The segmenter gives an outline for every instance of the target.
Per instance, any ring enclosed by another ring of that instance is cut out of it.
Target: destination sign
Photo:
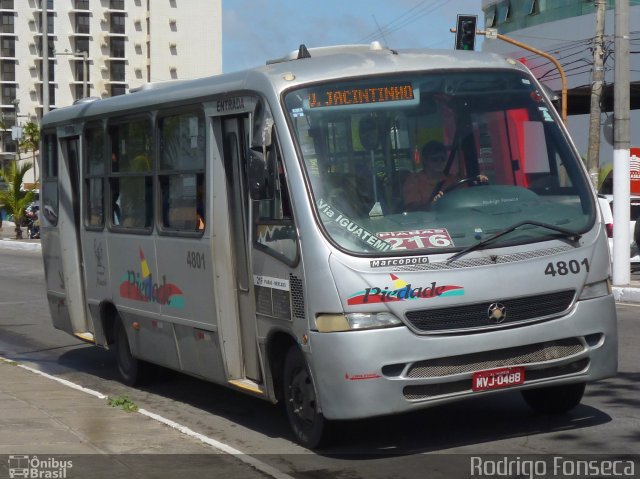
[[[309,108],[328,107],[337,107],[344,106],[403,101],[410,101],[415,99],[413,86],[409,83],[393,83],[391,84],[384,84],[363,88],[320,88],[309,90],[308,98]]]

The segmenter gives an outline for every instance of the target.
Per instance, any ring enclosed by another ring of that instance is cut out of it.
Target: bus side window
[[[294,262],[297,257],[297,235],[293,220],[293,213],[283,161],[277,141],[273,141],[273,145],[268,154],[275,156],[274,161],[275,166],[274,179],[275,185],[273,198],[256,202],[256,232],[255,237],[258,244],[277,256],[283,257],[290,262]]]
[[[85,171],[86,205],[85,212],[86,216],[85,220],[87,227],[91,228],[100,229],[104,226],[104,181],[105,163],[104,159],[105,149],[105,142],[103,126],[101,122],[96,122],[87,125],[84,132],[86,148],[85,155],[85,160],[86,164]]]
[[[119,120],[110,125],[108,130],[111,147],[109,153],[111,160],[109,184],[111,193],[112,224],[121,228],[151,230],[153,221],[153,200],[152,191],[153,187],[151,157],[152,130],[149,119],[137,117],[123,121]]]
[[[205,167],[205,124],[203,115],[199,112],[187,112],[181,114],[161,117],[158,122],[160,148],[158,177],[161,201],[160,206],[161,228],[164,233],[177,232],[187,232],[202,233],[206,226],[206,188],[204,171]]]

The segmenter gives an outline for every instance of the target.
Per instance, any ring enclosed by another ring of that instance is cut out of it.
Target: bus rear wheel
[[[126,331],[121,319],[117,318],[114,327],[114,342],[117,367],[121,380],[125,384],[131,386],[142,383],[151,377],[152,373],[152,365],[136,358],[132,355]]]
[[[283,399],[289,423],[299,444],[310,449],[318,448],[326,444],[329,440],[331,425],[330,421],[326,420],[319,410],[313,379],[302,351],[296,346],[290,348],[286,355],[283,370]]]
[[[544,414],[559,414],[567,412],[577,406],[581,401],[584,394],[586,383],[578,383],[576,384],[571,384],[524,390],[521,391],[524,400],[533,411]]]

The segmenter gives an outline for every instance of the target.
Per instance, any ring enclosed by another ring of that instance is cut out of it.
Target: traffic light
[[[477,15],[458,15],[457,18],[456,41],[455,48],[458,50],[474,50],[477,19]]]

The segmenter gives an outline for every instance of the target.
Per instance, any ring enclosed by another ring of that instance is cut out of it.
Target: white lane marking
[[[141,408],[137,411],[143,415],[166,425],[182,433],[198,440],[224,453],[232,455],[242,462],[276,479],[294,479],[293,477],[276,469],[269,465],[245,453],[230,446],[195,431],[189,428],[164,417]],[[107,396],[97,391],[87,388],[67,380],[49,374],[0,356],[0,362],[14,364],[21,368],[44,377],[58,382],[68,387],[91,395],[101,399],[107,399]]]
[[[106,399],[107,396],[99,392],[82,386],[74,383],[65,379],[60,378],[38,370],[22,364],[16,363],[17,366],[24,369],[36,374],[43,376],[47,378],[58,382],[66,386],[71,388],[91,395],[96,397],[100,399]],[[11,361],[4,358],[0,358],[4,361]]]
[[[171,427],[189,436],[197,439],[208,445],[228,454],[233,455],[239,460],[272,477],[278,479],[294,479],[293,477],[274,468],[265,463],[230,446],[210,438],[204,435],[194,431],[187,427],[151,412],[144,409],[139,409],[138,412],[144,415]]]

